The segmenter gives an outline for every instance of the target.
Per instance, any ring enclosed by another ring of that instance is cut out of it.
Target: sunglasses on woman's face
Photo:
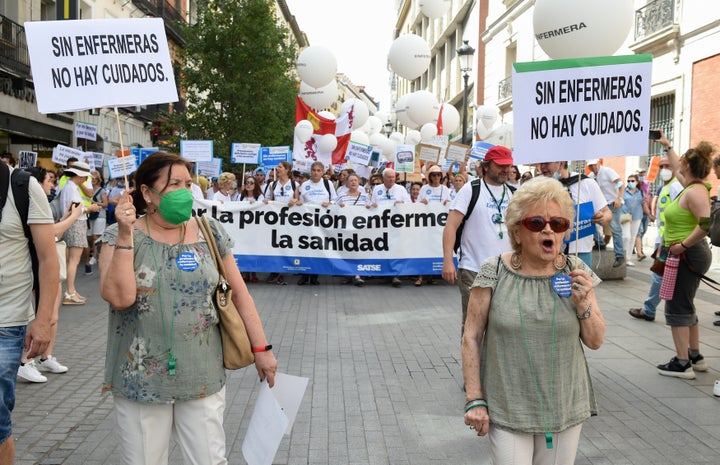
[[[248,185],[252,185],[256,184],[252,181],[245,181],[245,183],[243,184]]]
[[[556,233],[561,233],[567,231],[570,226],[570,222],[567,218],[561,217],[551,217],[550,220],[546,220],[541,216],[525,217],[521,222],[525,228],[532,232],[539,232],[543,230],[548,223],[552,231]]]

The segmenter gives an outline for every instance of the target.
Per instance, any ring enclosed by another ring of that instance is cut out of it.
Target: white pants
[[[582,425],[580,424],[562,432],[553,434],[553,449],[547,449],[544,434],[535,435],[515,433],[491,426],[488,436],[490,442],[492,465],[573,465],[578,447]]]
[[[181,448],[186,464],[199,465],[227,465],[225,454],[225,435],[223,427],[223,418],[225,403],[225,387],[221,391],[205,398],[168,404],[146,404],[125,399],[118,396],[113,398],[119,430],[119,438],[124,462],[128,465],[168,465],[170,439],[172,434]]]

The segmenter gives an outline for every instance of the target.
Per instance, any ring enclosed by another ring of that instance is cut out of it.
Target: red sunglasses
[[[530,231],[535,232],[540,232],[549,224],[552,231],[558,233],[566,232],[570,227],[570,220],[563,217],[551,217],[550,220],[546,220],[541,216],[530,216],[532,217],[527,217],[521,220],[523,226]]]

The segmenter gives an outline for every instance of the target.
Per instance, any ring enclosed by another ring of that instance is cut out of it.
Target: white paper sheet
[[[266,382],[262,382],[256,403],[242,447],[243,456],[249,465],[271,465],[278,449],[284,434],[289,434],[297,414],[308,383],[308,379],[285,374],[277,373],[275,379],[275,385],[271,390]]]

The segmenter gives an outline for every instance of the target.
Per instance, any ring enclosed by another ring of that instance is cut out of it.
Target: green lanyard
[[[552,434],[549,430],[547,414],[540,392],[537,374],[530,347],[521,306],[521,298],[518,275],[515,276],[518,306],[520,321],[526,348],[528,355],[530,367],[533,378],[536,396],[541,409],[542,420],[545,431],[546,445],[547,449],[553,449],[552,438]],[[553,291],[553,299],[554,303],[553,307],[552,324],[551,355],[551,373],[550,377],[548,409],[550,418],[553,418],[553,403],[554,386],[553,382],[555,375],[555,367],[554,363],[555,359],[555,325],[557,305],[557,295]]]
[[[498,213],[492,216],[492,222],[498,225],[498,235],[500,239],[503,239],[504,234],[502,230],[502,226],[503,220],[501,206],[504,201],[506,192],[506,187],[503,182],[502,189],[502,193],[500,201],[497,200],[492,191],[487,184],[483,176],[483,182],[491,197],[497,209]]]

